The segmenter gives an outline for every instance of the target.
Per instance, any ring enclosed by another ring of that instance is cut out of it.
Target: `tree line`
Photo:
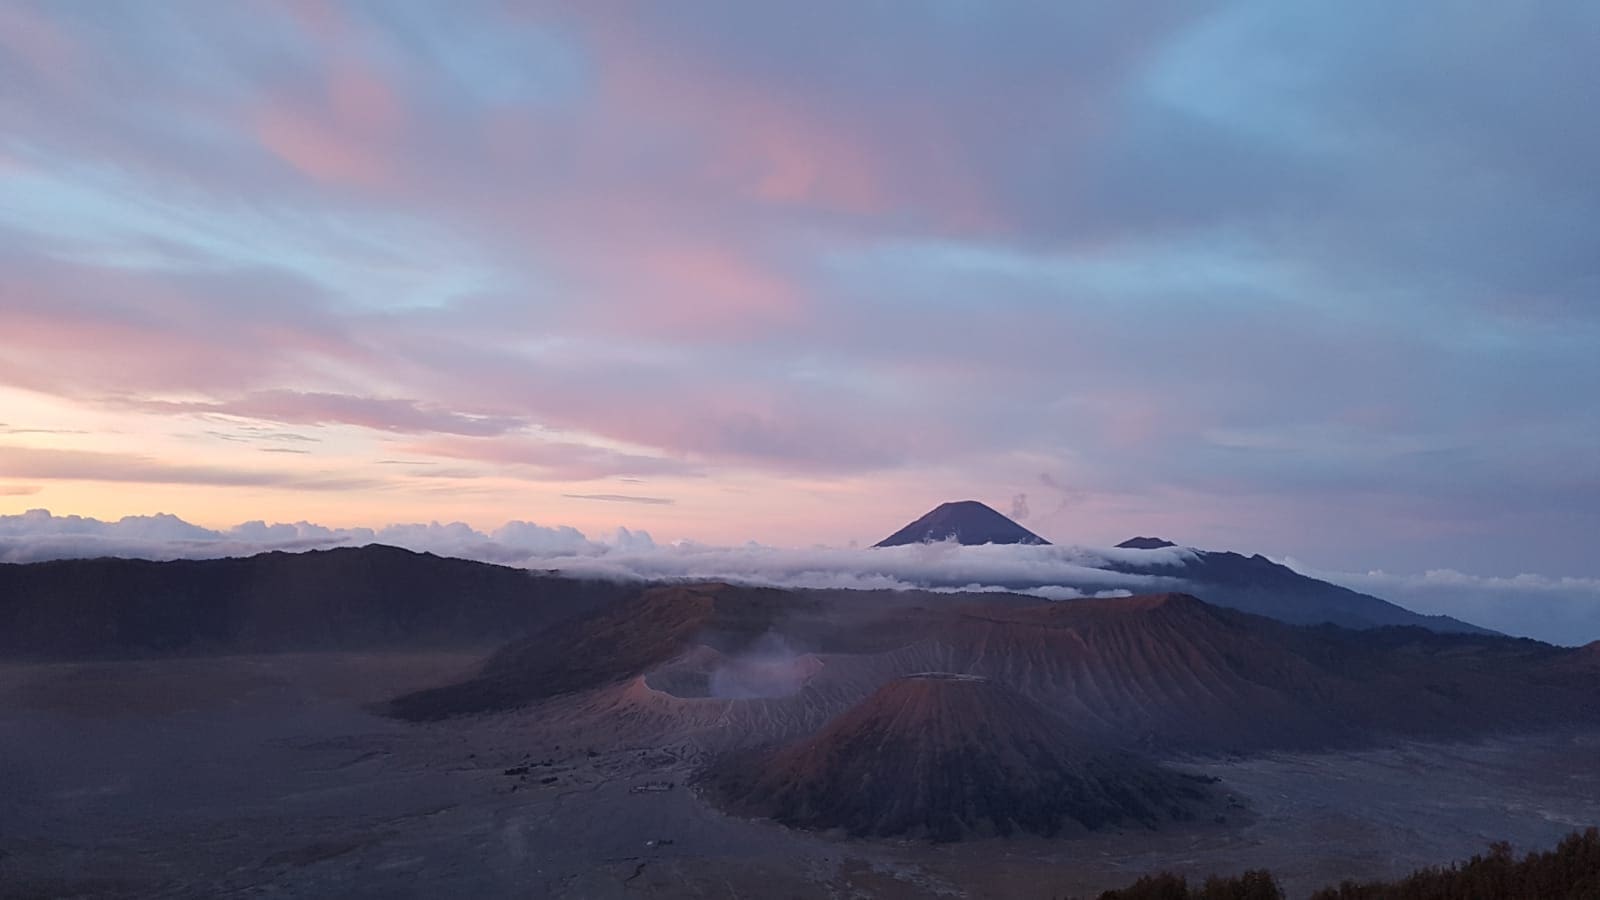
[[[1508,842],[1493,843],[1487,853],[1447,867],[1428,867],[1395,881],[1345,881],[1312,894],[1312,900],[1533,900],[1597,900],[1600,896],[1600,829],[1592,827],[1565,837],[1553,850],[1531,852],[1518,859]],[[1214,876],[1194,886],[1184,878],[1171,873],[1148,874],[1127,887],[1102,893],[1098,900],[1284,900],[1284,893],[1274,877],[1267,870],[1254,870],[1232,877]]]

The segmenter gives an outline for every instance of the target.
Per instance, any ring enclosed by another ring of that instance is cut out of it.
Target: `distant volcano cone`
[[[1571,651],[1565,660],[1565,664],[1567,668],[1594,673],[1600,676],[1600,639]]]
[[[1157,537],[1137,536],[1124,541],[1114,546],[1123,549],[1140,549],[1144,550],[1157,549],[1176,546],[1173,542]]]
[[[963,545],[1004,544],[1023,544],[1046,545],[1050,543],[982,502],[969,500],[943,503],[874,546],[881,547],[954,540]]]
[[[855,836],[909,836],[945,840],[1026,832],[1050,836],[1123,823],[1154,827],[1162,822],[1190,819],[1209,803],[1209,793],[1197,780],[1160,769],[1133,756],[1087,747],[1062,720],[1002,684],[972,675],[925,673],[894,680],[808,738],[780,750],[749,753],[726,760],[709,775],[713,792],[736,813],[767,817],[795,828],[843,829]]]

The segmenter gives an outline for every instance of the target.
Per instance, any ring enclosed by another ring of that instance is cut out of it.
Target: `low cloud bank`
[[[1284,564],[1311,576],[1381,597],[1418,612],[1428,614],[1446,614],[1512,635],[1523,636],[1561,645],[1579,645],[1600,639],[1600,579],[1522,574],[1510,577],[1473,575],[1450,569],[1437,569],[1418,574],[1400,574],[1377,570],[1359,573],[1324,571],[1289,559]]]
[[[681,543],[641,552],[618,550],[598,556],[547,561],[550,567],[589,577],[664,579],[715,579],[790,587],[867,589],[1012,590],[1057,599],[1122,591],[1142,592],[1183,589],[1185,583],[1177,577],[1119,573],[1105,568],[1127,552],[1060,546],[998,545],[967,547],[946,543],[884,548],[826,548],[784,549],[753,545],[730,548]],[[1178,567],[1187,551],[1175,551],[1162,559]]]
[[[381,543],[418,551],[505,564],[522,564],[545,558],[583,558],[617,550],[642,551],[656,547],[648,533],[621,528],[602,540],[592,540],[576,529],[566,526],[548,527],[516,520],[485,534],[461,522],[396,524],[380,528],[331,528],[307,522],[268,524],[257,519],[222,531],[196,526],[172,515],[130,516],[112,522],[77,516],[55,516],[45,509],[34,509],[19,515],[0,516],[0,562],[32,562],[52,559],[112,556],[160,560],[220,558],[280,550],[293,551]]]
[[[110,522],[33,510],[20,515],[0,516],[0,562],[115,556],[162,560],[242,556],[274,550],[293,551],[381,543],[423,552],[605,579],[723,580],[780,587],[1016,591],[1052,599],[1189,589],[1178,573],[1195,551],[1178,547],[1147,551],[1059,546],[996,545],[965,547],[947,543],[884,548],[777,548],[753,544],[735,547],[705,545],[690,541],[658,545],[647,532],[622,529],[595,539],[574,528],[513,521],[486,533],[462,523],[395,524],[379,529],[336,529],[310,523],[272,524],[254,520],[225,530],[206,529],[168,514],[129,517]],[[1322,571],[1289,558],[1282,562],[1303,573],[1386,599],[1421,613],[1450,615],[1510,634],[1571,646],[1600,639],[1600,578],[1488,577],[1436,569],[1419,575]],[[1173,576],[1113,572],[1122,563],[1148,570],[1172,566]]]
[[[614,579],[721,580],[786,587],[874,589],[1018,590],[1053,599],[1183,588],[1180,578],[1118,573],[1107,569],[1118,562],[1181,566],[1192,552],[1181,548],[1153,551],[1022,545],[967,547],[947,543],[887,548],[777,548],[753,544],[736,547],[711,546],[689,541],[660,546],[645,532],[620,528],[598,541],[568,526],[549,527],[516,520],[487,533],[461,523],[394,524],[380,529],[334,529],[310,523],[272,524],[254,520],[226,530],[205,529],[168,514],[128,517],[112,522],[33,510],[19,516],[0,516],[0,562],[30,562],[50,559],[119,556],[154,559],[215,558],[279,550],[292,551],[381,543],[418,551],[538,569],[556,569],[575,576]]]

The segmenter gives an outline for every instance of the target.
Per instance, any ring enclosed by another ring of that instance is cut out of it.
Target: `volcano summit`
[[[875,545],[885,547],[953,540],[963,545],[1010,544],[1048,545],[1050,542],[1033,533],[992,508],[978,501],[968,500],[943,503]]]

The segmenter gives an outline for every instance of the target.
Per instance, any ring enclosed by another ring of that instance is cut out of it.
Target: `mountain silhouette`
[[[0,658],[47,660],[131,658],[214,654],[407,647],[418,648],[497,644],[528,635],[637,591],[615,583],[581,580],[377,545],[293,553],[275,551],[246,558],[160,561],[103,558],[0,565]]]
[[[1424,615],[1385,600],[1306,575],[1258,554],[1248,556],[1232,551],[1190,550],[1179,563],[1163,557],[1146,562],[1134,559],[1109,560],[1106,567],[1120,572],[1180,579],[1188,584],[1184,588],[1207,602],[1273,618],[1294,625],[1331,624],[1356,630],[1393,626],[1417,626],[1437,632],[1491,634],[1495,632],[1446,615]]]
[[[1015,544],[1048,545],[1048,541],[1033,533],[992,508],[978,501],[945,502],[878,543],[877,548],[953,540],[962,545]]]
[[[1143,550],[1156,549],[1177,546],[1173,542],[1157,537],[1136,536],[1115,545],[1119,549],[1139,549]]]

